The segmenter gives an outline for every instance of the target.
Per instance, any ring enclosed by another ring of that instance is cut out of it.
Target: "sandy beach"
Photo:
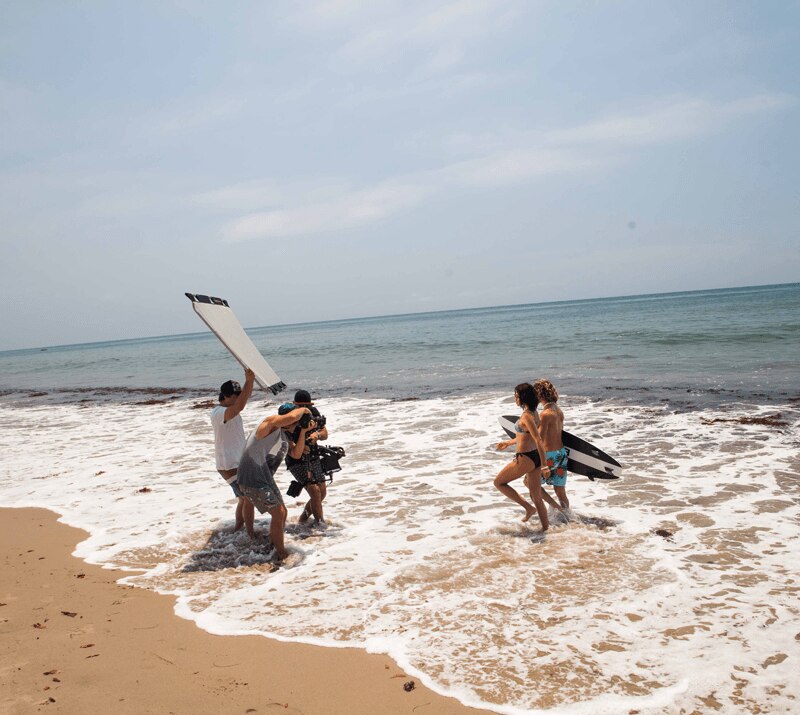
[[[116,583],[125,573],[88,564],[70,555],[86,533],[58,523],[56,514],[42,509],[1,509],[0,516],[3,579],[0,588],[0,632],[2,636],[0,713],[60,712],[65,713],[279,713],[313,715],[319,713],[432,713],[447,715],[480,712],[433,693],[417,681],[409,692],[403,686],[413,679],[388,658],[349,648],[335,649],[280,642],[257,636],[212,636],[173,614],[174,598]]]

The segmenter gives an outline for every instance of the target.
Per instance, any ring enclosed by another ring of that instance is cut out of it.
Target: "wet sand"
[[[482,712],[431,692],[388,658],[351,648],[335,649],[275,641],[257,636],[213,636],[173,614],[174,598],[116,583],[126,573],[90,565],[70,555],[86,532],[57,523],[57,515],[43,509],[0,509],[0,538],[3,576],[0,582],[0,713],[52,712],[57,713],[284,713],[288,715],[403,713],[457,715]],[[414,680],[414,688],[408,693],[403,686]]]

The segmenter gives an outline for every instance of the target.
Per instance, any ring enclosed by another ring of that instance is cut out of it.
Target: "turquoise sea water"
[[[546,375],[566,393],[598,398],[613,398],[644,402],[675,400],[705,403],[729,399],[771,400],[797,396],[800,380],[800,284],[780,285],[498,307],[254,328],[247,332],[290,389],[300,385],[329,396],[364,394],[392,397],[424,397],[503,388],[528,379]],[[213,392],[224,379],[239,377],[239,368],[216,338],[207,331],[192,334],[14,351],[0,353],[0,389],[65,390],[75,388],[180,388]]]

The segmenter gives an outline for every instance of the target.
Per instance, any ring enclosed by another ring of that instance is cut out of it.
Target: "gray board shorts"
[[[252,462],[248,463],[244,461],[239,465],[239,472],[237,477],[238,487],[244,497],[251,501],[255,508],[262,514],[284,504],[282,496],[278,487],[268,466],[264,465],[260,466]]]

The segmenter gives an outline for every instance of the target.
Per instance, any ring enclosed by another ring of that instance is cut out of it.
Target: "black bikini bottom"
[[[516,452],[515,458],[518,462],[519,456],[524,456],[531,460],[536,468],[537,467],[541,466],[541,462],[540,457],[538,451],[534,450],[535,451],[523,452]]]

